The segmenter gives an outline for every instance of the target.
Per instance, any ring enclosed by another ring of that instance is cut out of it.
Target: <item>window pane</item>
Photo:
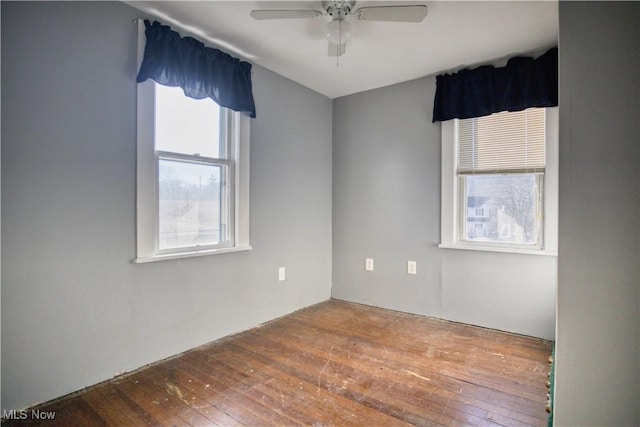
[[[226,215],[223,211],[224,206],[221,202],[221,195],[223,191],[224,170],[225,166],[195,163],[171,159],[161,158],[159,162],[159,249],[201,245],[214,245],[226,240],[223,226],[226,222]]]
[[[185,96],[181,88],[171,87],[155,84],[156,92],[155,141],[157,150],[216,158],[224,157],[224,147],[221,147],[220,128],[220,107],[212,100],[208,98],[200,100],[196,100]]]
[[[539,193],[540,174],[516,174],[512,175],[471,175],[463,177],[465,190],[464,235],[463,239],[472,241],[503,242],[522,244],[538,244],[541,219],[541,211]]]

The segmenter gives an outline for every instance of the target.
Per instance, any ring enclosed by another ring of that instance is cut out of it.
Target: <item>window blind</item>
[[[502,112],[475,118],[458,120],[458,174],[493,173],[522,173],[543,172],[545,167],[545,108],[531,108],[517,112]]]

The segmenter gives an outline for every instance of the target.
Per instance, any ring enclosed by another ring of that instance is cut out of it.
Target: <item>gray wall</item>
[[[428,77],[334,100],[333,201],[333,297],[397,310],[442,318],[544,338],[553,339],[555,332],[555,309],[557,278],[557,262],[556,257],[443,249],[438,248],[440,233],[441,136],[439,123],[431,123],[436,78]],[[407,275],[407,260],[417,260],[417,275]],[[374,258],[374,272],[367,272],[364,268],[364,258]]]
[[[2,2],[2,409],[14,409],[51,399],[113,376],[329,298],[331,275],[331,100],[257,66],[253,78],[258,117],[251,124],[251,226],[253,251],[137,265],[133,264],[135,242],[136,28],[132,21],[140,13],[125,4],[108,2],[26,3]],[[287,281],[277,282],[277,267],[287,267]]]
[[[640,87],[640,2],[606,2],[598,3],[560,2],[560,190],[557,360],[555,420],[557,426],[594,425],[640,426],[640,303],[639,248]]]

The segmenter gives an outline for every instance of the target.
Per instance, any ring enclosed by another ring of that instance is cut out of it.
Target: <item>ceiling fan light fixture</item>
[[[347,43],[351,36],[351,24],[350,24],[342,19],[335,19],[327,24],[325,34],[328,41],[332,44],[339,45]]]

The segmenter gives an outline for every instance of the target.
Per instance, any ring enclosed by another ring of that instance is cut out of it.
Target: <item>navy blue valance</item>
[[[436,76],[436,93],[434,102],[433,121],[444,121],[454,118],[464,119],[483,116],[502,111],[519,111],[532,107],[550,107],[558,105],[558,48],[552,48],[536,59],[528,57],[519,57],[511,58],[505,67],[499,68],[488,65],[469,70],[465,69],[453,74],[445,74]]]
[[[197,99],[211,98],[219,105],[236,111],[245,112],[255,119],[256,113],[252,90],[251,73],[252,65],[231,56],[217,49],[207,47],[201,42],[191,37],[182,37],[170,28],[156,21],[152,24],[145,19],[146,42],[143,60],[137,78],[137,83],[143,82],[149,78],[163,85],[182,88],[186,96]]]

